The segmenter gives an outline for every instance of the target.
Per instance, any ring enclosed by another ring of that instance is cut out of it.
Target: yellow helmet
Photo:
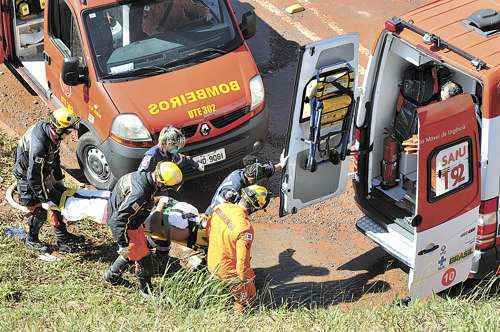
[[[80,120],[80,118],[70,109],[64,107],[54,110],[56,111],[52,112],[49,119],[51,124],[56,128],[54,129],[61,129],[59,130],[73,128],[77,125]]]
[[[161,162],[156,166],[155,173],[155,177],[158,182],[164,185],[174,187],[182,183],[183,177],[182,172],[179,167],[175,163],[171,162]]]
[[[265,187],[258,185],[252,185],[242,189],[242,198],[251,205],[254,209],[254,211],[266,208],[269,202],[268,193],[267,189]]]

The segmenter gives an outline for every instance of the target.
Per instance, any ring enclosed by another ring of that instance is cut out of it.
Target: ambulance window
[[[428,201],[434,202],[442,198],[453,194],[465,188],[473,182],[472,151],[472,140],[467,137],[437,148],[431,154],[428,161]]]
[[[324,73],[319,76],[319,80],[316,78],[311,79],[304,89],[302,110],[300,123],[309,121],[311,112],[312,102],[312,97],[314,96],[323,103],[323,109],[321,117],[321,127],[329,126],[335,123],[343,120],[353,102],[354,76],[354,71],[347,67]]]
[[[68,5],[62,0],[49,1],[49,33],[56,45],[65,56],[70,56],[79,57],[81,62],[83,60],[83,54],[80,36],[77,24]]]

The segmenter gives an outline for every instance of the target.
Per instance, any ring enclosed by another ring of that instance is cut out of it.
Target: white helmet
[[[195,221],[193,222],[198,223],[200,218],[198,209],[192,205],[188,203],[184,202],[176,202],[171,208],[167,208],[164,213],[166,216],[170,225],[180,229],[184,229],[188,228],[190,221]]]
[[[158,142],[161,148],[165,152],[169,152],[175,154],[181,149],[185,146],[186,140],[184,134],[178,129],[172,126],[167,126],[162,129],[159,135]]]

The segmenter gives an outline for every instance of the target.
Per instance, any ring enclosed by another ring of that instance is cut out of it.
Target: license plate
[[[193,156],[193,160],[197,161],[197,162],[202,164],[207,165],[213,164],[224,160],[226,159],[226,155],[225,150],[224,148],[209,152],[205,154],[194,157]]]

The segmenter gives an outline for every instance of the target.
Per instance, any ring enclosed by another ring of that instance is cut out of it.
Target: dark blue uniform
[[[180,154],[172,154],[168,152],[163,153],[158,145],[156,145],[148,150],[145,154],[141,162],[138,170],[141,171],[151,172],[154,171],[158,163],[165,161],[169,162],[173,162],[181,168],[187,167],[191,167],[198,170],[199,163],[195,161],[190,157]]]
[[[223,181],[219,186],[216,191],[214,195],[210,205],[207,209],[205,214],[210,215],[212,211],[216,206],[225,202],[229,199],[231,203],[236,203],[240,198],[241,189],[249,185],[246,181],[244,174],[244,169],[239,169],[230,173]],[[275,171],[273,163],[269,163],[265,165],[264,177],[268,178],[272,176]]]
[[[150,172],[154,171],[159,162],[165,161],[169,161],[177,164],[181,168],[187,167],[191,167],[198,170],[199,163],[193,160],[193,158],[183,155],[179,153],[173,154],[169,152],[163,153],[158,145],[155,145],[145,153],[139,166],[139,171]]]

